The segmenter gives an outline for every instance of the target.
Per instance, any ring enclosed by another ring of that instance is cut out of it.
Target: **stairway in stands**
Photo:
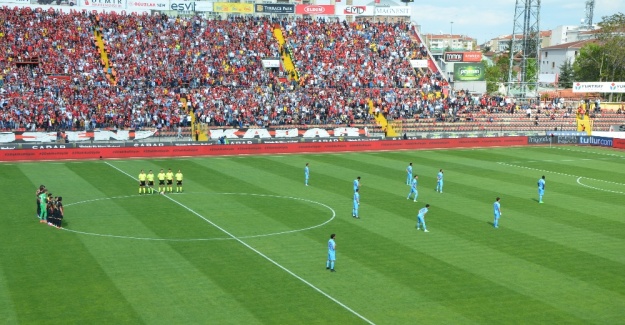
[[[195,112],[191,112],[191,133],[193,141],[208,141],[208,127],[196,121],[196,116]],[[189,107],[190,103],[187,99],[185,94],[180,96],[180,101],[185,112],[189,114]],[[198,130],[199,134],[196,136]]]
[[[100,56],[102,65],[103,65],[106,76],[110,84],[115,85],[116,83],[116,72],[111,68],[109,59],[108,58],[108,54],[106,50],[106,46],[103,39],[99,24],[99,18],[96,21],[96,27],[94,33],[94,40],[98,49]]]
[[[385,133],[386,136],[393,137],[399,136],[399,135],[393,126],[394,125],[389,124],[382,111],[377,114],[375,112],[375,107],[373,101],[370,99],[368,100],[369,112],[372,116],[373,115],[377,123],[382,129],[382,130],[386,130]]]
[[[276,23],[273,27],[273,34],[277,41],[281,49],[283,49],[281,52],[281,57],[285,70],[288,72],[289,76],[292,80],[299,81],[299,74],[295,67],[293,62],[294,58],[290,48],[291,47],[285,46],[286,42],[280,25]]]

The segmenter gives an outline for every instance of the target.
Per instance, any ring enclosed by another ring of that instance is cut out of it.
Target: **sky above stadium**
[[[412,10],[412,20],[421,26],[422,33],[442,34],[449,34],[453,29],[453,34],[466,35],[477,39],[479,45],[488,40],[498,36],[512,33],[514,13],[516,0],[474,0],[470,1],[458,0],[415,0],[414,6]],[[585,15],[586,0],[542,0],[539,26],[541,30],[550,30],[561,25],[579,25],[581,20]],[[604,16],[609,16],[618,12],[625,13],[625,0],[595,0],[593,24],[600,22]]]

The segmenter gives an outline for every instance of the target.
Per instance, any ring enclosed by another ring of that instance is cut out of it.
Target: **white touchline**
[[[585,178],[586,179],[596,181],[613,184],[620,185],[625,185],[624,183],[621,183],[610,181],[586,177],[570,174],[559,172],[555,172],[553,171],[536,168],[518,165],[504,162],[497,162],[497,164],[514,167],[543,172],[559,175],[573,177]]]
[[[361,319],[369,324],[376,324],[371,321],[338,300],[312,284],[264,254],[232,234],[223,228],[214,223],[188,207],[169,196],[164,196],[169,200],[185,209],[221,231],[230,237],[254,252],[276,266],[302,282],[321,294],[339,305]],[[105,162],[106,164],[120,172],[135,180],[136,180],[133,176],[129,174],[109,163]]]

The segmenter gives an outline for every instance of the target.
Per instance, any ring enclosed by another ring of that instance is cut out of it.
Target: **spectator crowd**
[[[521,109],[513,103],[497,97],[475,97],[461,91],[444,96],[443,89],[448,84],[439,74],[412,68],[409,60],[427,58],[427,50],[417,40],[409,24],[359,21],[353,22],[305,18],[291,20],[254,17],[235,17],[224,20],[196,17],[169,17],[165,15],[122,15],[111,13],[92,14],[84,12],[35,11],[28,8],[14,9],[2,8],[0,12],[0,46],[6,50],[0,57],[0,130],[74,130],[146,128],[174,129],[179,125],[188,125],[192,117],[210,126],[257,127],[328,124],[345,125],[370,122],[369,99],[373,102],[374,110],[392,120],[407,118],[466,119],[477,111],[493,113]],[[278,59],[285,50],[291,51],[299,78],[292,78],[281,69],[264,69],[262,59]],[[106,70],[94,34],[102,37],[109,64]],[[285,46],[280,46],[273,33],[273,28],[280,28],[285,38]]]

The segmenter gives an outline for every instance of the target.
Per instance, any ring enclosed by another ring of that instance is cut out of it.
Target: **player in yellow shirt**
[[[164,191],[165,189],[165,182],[166,174],[165,174],[163,169],[161,169],[159,173],[158,172],[157,177],[159,181],[159,187],[158,189],[159,193]]]
[[[154,192],[154,179],[155,175],[154,175],[152,170],[149,170],[148,174],[147,175],[147,179],[148,189],[147,189],[150,194],[153,194]]]
[[[139,194],[146,193],[145,188],[147,175],[145,173],[143,169],[140,172],[138,177],[139,181]]]
[[[177,193],[178,193],[182,192],[183,188],[182,189],[183,175],[179,169],[175,176],[176,177],[177,185]]]
[[[167,188],[167,192],[171,193],[173,190],[173,180],[174,174],[171,169],[172,168],[169,168],[167,174],[166,172]]]

